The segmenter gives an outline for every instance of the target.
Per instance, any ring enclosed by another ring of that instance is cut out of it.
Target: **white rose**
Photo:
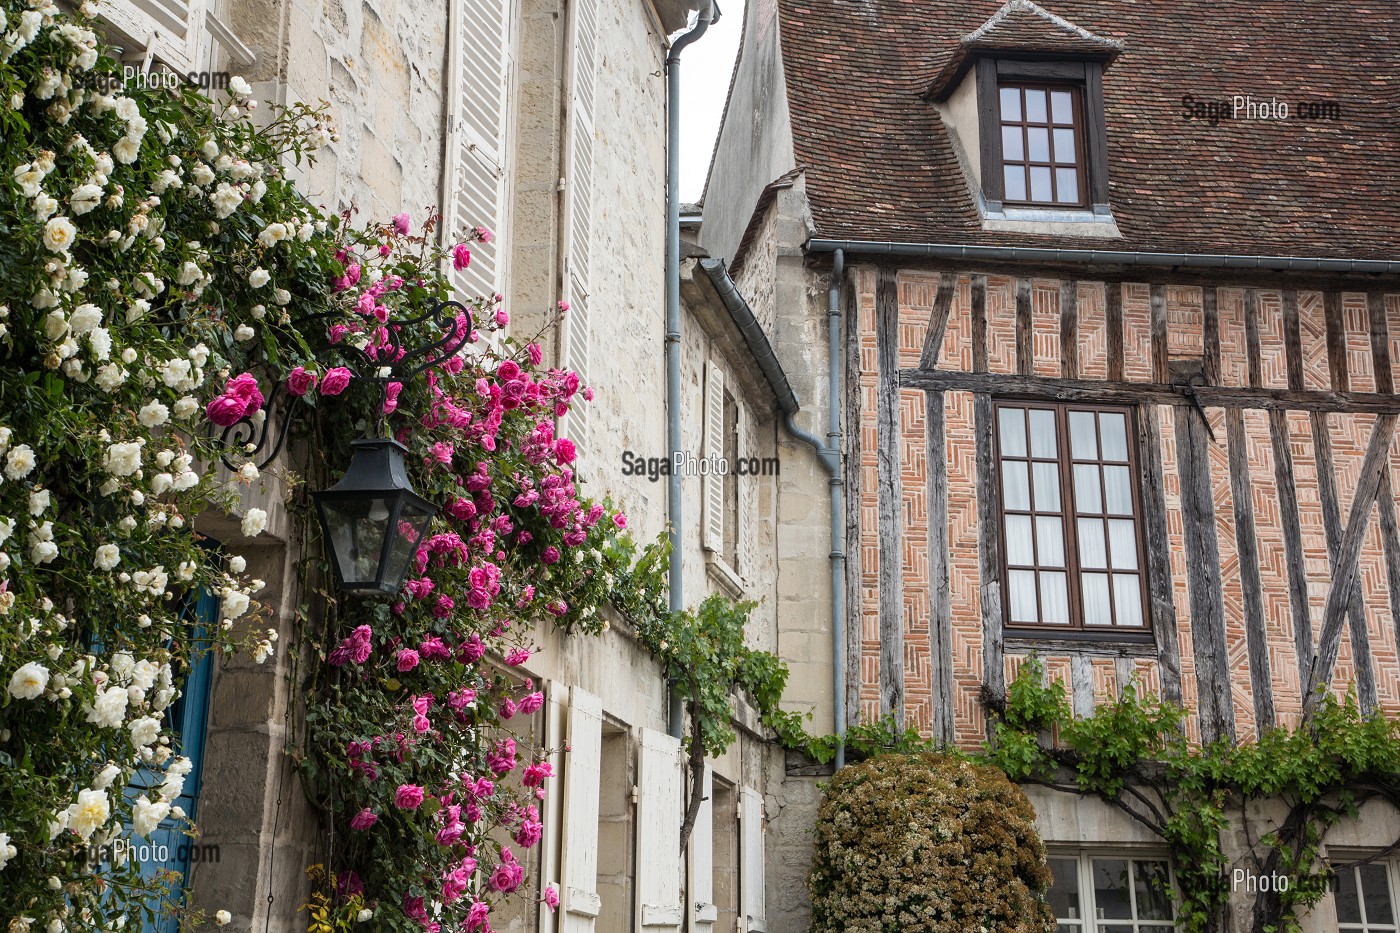
[[[119,140],[112,148],[112,154],[117,161],[127,165],[134,162],[139,154],[140,143],[138,139],[127,136]]]
[[[50,219],[45,226],[43,236],[43,242],[48,249],[54,252],[65,252],[70,249],[74,242],[77,233],[76,226],[66,217],[61,216]]]
[[[133,832],[140,836],[147,836],[157,828],[161,821],[170,813],[170,805],[164,801],[153,802],[143,796],[136,800],[133,810]]]
[[[116,545],[108,543],[97,547],[94,564],[98,570],[108,571],[114,569],[120,561],[120,550]]]
[[[88,340],[94,358],[98,361],[105,361],[109,359],[112,345],[110,331],[102,327],[98,327],[93,329],[88,336]]]
[[[357,922],[365,922],[371,919],[373,915],[373,911],[369,908],[362,908],[357,915]]]
[[[127,374],[122,368],[110,363],[100,366],[97,372],[96,381],[97,385],[106,392],[112,392],[125,381]]]
[[[11,517],[0,521],[0,545],[3,545],[6,540],[11,536],[15,528],[15,521]]]
[[[240,574],[244,572],[246,568],[246,559],[239,555],[235,555],[229,559],[229,568],[232,573],[236,574]],[[3,543],[3,537],[0,537],[0,543]]]
[[[109,763],[99,772],[92,785],[95,789],[104,790],[111,786],[116,779],[121,776],[122,771],[117,765]]]
[[[51,500],[51,496],[49,490],[38,490],[30,493],[28,506],[31,516],[39,516],[49,507]]]
[[[198,410],[198,403],[193,397],[186,396],[177,400],[174,406],[174,412],[175,416],[183,420],[188,418]]]
[[[104,465],[105,469],[114,476],[121,477],[133,474],[141,467],[141,445],[136,442],[127,442],[111,444],[105,454]]]
[[[267,525],[267,513],[261,508],[250,508],[245,514],[241,523],[241,529],[243,534],[248,537],[254,537],[262,533]]]
[[[94,184],[85,184],[80,186],[70,195],[69,204],[73,214],[80,216],[98,208],[103,194],[102,188]]]
[[[78,800],[68,808],[69,820],[68,828],[73,830],[85,841],[91,837],[94,832],[106,824],[110,816],[110,802],[107,792],[100,790],[86,789],[79,792]]]
[[[265,270],[260,267],[252,271],[248,278],[249,285],[254,288],[260,288],[267,284],[270,280],[270,274]]]
[[[289,303],[291,298],[290,292],[283,288],[277,288],[274,292],[274,301],[280,305],[285,305]]]
[[[160,720],[150,716],[145,716],[130,722],[129,729],[133,743],[138,747],[146,747],[155,743],[160,736]]]
[[[8,688],[8,693],[13,697],[19,699],[35,699],[42,695],[49,682],[49,671],[41,664],[37,662],[29,662],[19,668],[11,678]]]
[[[220,910],[215,913],[215,921],[217,925],[221,926],[225,925],[231,921],[231,914],[226,910]]]
[[[252,89],[248,82],[241,76],[233,76],[229,81],[228,88],[232,93],[240,97],[246,97],[252,93]]]
[[[25,443],[10,449],[6,457],[5,475],[12,480],[18,480],[30,475],[36,464],[34,453],[31,447]]]
[[[122,725],[129,700],[128,692],[120,686],[109,686],[98,694],[95,702],[90,705],[85,704],[86,721],[104,728],[115,729]]]
[[[143,426],[150,427],[155,427],[166,423],[169,419],[169,408],[161,402],[153,401],[143,406],[138,412],[138,419]]]
[[[0,831],[0,870],[3,870],[8,861],[17,855],[17,848],[11,843],[9,835]]]
[[[235,330],[234,335],[235,339],[240,342],[245,342],[252,339],[255,335],[255,330],[248,325],[244,324],[238,326]]]
[[[227,618],[237,618],[243,615],[249,607],[250,601],[247,594],[235,589],[231,589],[224,595],[221,606],[221,614]]]
[[[33,204],[34,216],[37,221],[47,221],[54,213],[58,207],[58,203],[56,199],[42,192],[40,192],[34,199]]]
[[[74,334],[80,336],[88,333],[102,324],[103,318],[103,312],[97,306],[89,303],[79,304],[69,319],[69,326]]]

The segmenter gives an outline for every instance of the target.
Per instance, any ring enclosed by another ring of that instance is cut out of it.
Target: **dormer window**
[[[1030,206],[1085,207],[1082,100],[1080,89],[1072,86],[1014,83],[1001,83],[999,89],[1001,151],[1004,203]]]
[[[1102,71],[1123,50],[1120,42],[1098,36],[1026,0],[1009,0],[990,19],[965,36],[930,88],[929,99],[938,107],[978,201],[984,224],[1092,221],[1083,234],[1118,235],[1089,227],[1111,226]]]

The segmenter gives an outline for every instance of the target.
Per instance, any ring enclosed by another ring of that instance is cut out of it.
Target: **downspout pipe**
[[[665,311],[666,330],[664,344],[666,372],[668,461],[672,463],[681,450],[681,376],[680,223],[679,172],[680,150],[680,56],[684,49],[702,37],[718,14],[713,0],[704,0],[694,27],[672,43],[665,62],[667,85],[667,201]],[[668,477],[667,495],[670,553],[668,585],[670,610],[675,613],[684,610],[682,518],[682,489],[680,474],[674,470]],[[673,737],[681,738],[683,725],[683,708],[679,695],[671,691],[667,729]]]
[[[788,434],[812,448],[828,477],[830,508],[830,591],[832,619],[833,699],[834,732],[838,738],[835,762],[836,769],[844,767],[846,724],[845,695],[845,600],[844,475],[842,469],[842,435],[840,409],[841,367],[841,323],[840,292],[844,279],[844,252],[836,250],[828,290],[828,392],[827,431],[825,440],[800,428],[794,420],[801,406],[785,375],[759,322],[736,288],[721,260],[700,260],[700,267],[709,277],[773,391]]]

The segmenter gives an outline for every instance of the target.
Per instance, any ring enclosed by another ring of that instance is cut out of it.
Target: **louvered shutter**
[[[101,7],[100,16],[112,25],[137,47],[123,49],[129,55],[144,50],[182,76],[192,71],[205,70],[208,56],[208,40],[205,25],[206,0],[115,0]]]
[[[679,831],[682,816],[681,793],[680,740],[663,733],[643,728],[641,735],[639,773],[637,891],[638,914],[643,928],[678,928],[683,918],[680,878]]]
[[[602,905],[597,890],[597,863],[601,754],[601,700],[576,686],[571,691],[567,730],[569,750],[565,757],[563,858],[562,883],[563,933],[591,933]]]
[[[705,764],[702,787],[702,798],[690,839],[690,880],[688,900],[693,904],[694,913],[693,920],[695,933],[710,933],[717,918],[717,909],[714,902],[713,799],[713,774],[710,765]]]
[[[742,893],[742,913],[745,919],[744,929],[750,933],[763,933],[766,929],[766,902],[764,856],[764,811],[762,794],[745,786],[741,791],[741,819],[742,851],[741,877]]]
[[[506,173],[505,169],[511,30],[508,0],[449,0],[449,128],[444,159],[445,176],[443,242],[450,246],[461,240],[465,231],[481,225],[495,234],[492,244],[473,243],[471,263],[465,270],[449,270],[456,300],[463,300],[495,294],[503,288],[506,233]]]
[[[724,545],[725,498],[723,477],[713,467],[724,457],[724,372],[714,361],[707,361],[705,372],[704,423],[704,454],[711,467],[702,477],[702,493],[704,505],[703,548],[722,553]]]
[[[751,474],[738,476],[737,555],[738,566],[734,569],[746,584],[755,579],[760,487],[763,481],[760,476]],[[741,403],[738,407],[737,425],[739,434],[736,447],[739,457],[756,470],[761,464],[754,419],[746,405]],[[731,469],[737,469],[736,465],[731,464]]]
[[[564,192],[564,299],[570,306],[562,331],[561,363],[564,368],[578,371],[589,382],[591,375],[591,269],[593,206],[596,76],[598,56],[598,0],[571,0],[569,14],[568,52],[569,114]],[[581,398],[560,430],[576,442],[587,443],[589,425],[588,406]]]
[[[568,741],[569,709],[569,688],[556,680],[546,684],[545,731],[545,743],[550,750],[548,760],[557,774],[567,781],[567,754],[562,750]],[[541,846],[541,873],[545,883],[559,892],[561,888],[561,848],[566,840],[561,838],[563,830],[563,793],[549,793],[540,806],[544,819],[544,830]],[[539,933],[556,933],[563,921],[555,911],[541,910],[539,914]]]

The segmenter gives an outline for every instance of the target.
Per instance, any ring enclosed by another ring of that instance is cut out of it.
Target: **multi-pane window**
[[[1354,933],[1396,933],[1397,927],[1394,894],[1388,865],[1383,862],[1339,869],[1335,878],[1334,899],[1339,930]]]
[[[1127,409],[1010,401],[997,404],[997,447],[1001,483],[1006,622],[1010,626],[1056,627],[1068,629],[1143,629],[1144,581],[1131,411]]]
[[[1163,859],[1083,854],[1051,857],[1047,860],[1054,878],[1047,898],[1057,921],[1056,933],[1157,933],[1174,930],[1172,884],[1169,862]]]
[[[1011,204],[1052,205],[1080,207],[1085,205],[1083,126],[1080,88],[1027,84],[1003,84],[999,88],[1001,147],[1004,202]]]

